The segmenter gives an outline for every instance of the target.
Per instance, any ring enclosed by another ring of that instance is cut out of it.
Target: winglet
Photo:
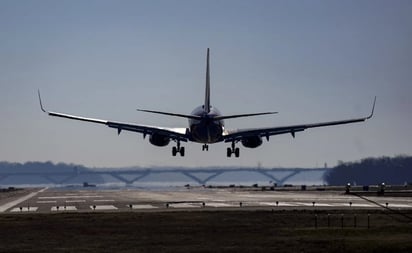
[[[42,104],[42,102],[40,94],[40,90],[38,88],[38,95],[39,99],[40,107],[43,112],[47,113],[47,112],[44,108]]]
[[[372,109],[371,114],[365,119],[369,119],[372,118],[372,117],[374,113],[375,106],[376,100],[376,96],[375,96]]]

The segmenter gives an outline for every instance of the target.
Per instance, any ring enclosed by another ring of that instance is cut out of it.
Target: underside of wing
[[[171,128],[143,125],[131,123],[127,123],[114,121],[109,121],[100,119],[88,118],[66,114],[45,111],[48,115],[76,120],[89,122],[103,124],[107,125],[108,127],[117,129],[118,135],[123,131],[130,131],[135,132],[142,133],[144,137],[147,135],[153,135],[155,134],[164,136],[173,140],[186,141],[189,139],[186,133],[186,128]]]
[[[244,138],[257,136],[260,137],[265,137],[269,140],[269,136],[284,134],[291,134],[294,138],[296,132],[300,132],[310,128],[322,127],[329,126],[347,124],[365,121],[368,118],[358,118],[360,119],[355,119],[339,121],[324,122],[320,123],[308,124],[297,125],[285,126],[269,128],[260,128],[244,129],[228,130],[223,137],[225,142],[238,141]]]
[[[186,128],[171,128],[151,126],[134,124],[135,123],[125,123],[112,121],[108,121],[106,125],[112,128],[117,129],[119,135],[121,131],[130,131],[135,132],[142,133],[144,137],[147,135],[160,135],[169,138],[173,140],[177,140],[187,142],[189,138]]]
[[[223,137],[225,142],[236,142],[246,138],[255,137],[265,137],[268,141],[270,136],[284,134],[291,134],[294,138],[296,132],[300,132],[310,128],[314,128],[321,127],[338,125],[349,124],[353,123],[362,122],[372,118],[374,111],[376,101],[376,97],[375,97],[370,115],[366,117],[334,121],[324,122],[308,124],[285,126],[278,127],[262,128],[242,129],[230,130],[226,131]]]
[[[109,127],[117,129],[118,135],[123,131],[130,131],[135,132],[142,133],[144,137],[147,135],[153,136],[154,135],[160,136],[174,140],[178,141],[182,141],[186,142],[189,138],[186,128],[170,128],[151,126],[136,124],[132,123],[128,123],[92,118],[85,117],[50,111],[46,110],[43,106],[40,95],[40,92],[38,92],[41,110],[51,116],[59,117],[69,119],[94,123],[107,125]]]

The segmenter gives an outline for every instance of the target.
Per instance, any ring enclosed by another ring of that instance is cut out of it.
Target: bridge
[[[59,185],[64,184],[68,184],[73,180],[79,179],[83,176],[109,176],[128,185],[141,181],[150,176],[158,174],[169,174],[182,175],[200,185],[205,185],[209,182],[218,177],[228,173],[254,173],[257,175],[262,176],[274,184],[283,185],[289,180],[298,175],[304,173],[318,172],[323,173],[327,171],[327,168],[314,168],[310,169],[296,168],[275,168],[271,169],[255,168],[240,168],[236,169],[232,168],[225,168],[213,169],[209,168],[189,169],[144,169],[122,170],[80,170],[75,167],[73,171],[57,172],[0,172],[0,183],[10,177],[20,177],[25,176],[36,177],[40,177],[53,184]]]

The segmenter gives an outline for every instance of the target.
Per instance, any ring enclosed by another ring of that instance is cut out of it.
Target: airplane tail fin
[[[209,113],[210,111],[210,75],[209,58],[209,48],[207,48],[207,58],[206,75],[206,81],[205,96],[204,109],[206,113]]]
[[[207,55],[206,74],[205,97],[204,105],[203,106],[203,110],[207,113],[209,113],[211,108],[210,101],[210,55],[209,51],[210,52],[209,48],[207,48]],[[160,111],[147,110],[141,109],[137,109],[137,111],[152,113],[165,115],[185,118],[199,120],[203,118],[200,116],[195,115],[191,115],[172,113]],[[260,113],[238,114],[235,115],[217,116],[212,119],[216,121],[220,120],[236,118],[247,117],[264,115],[271,114],[275,114],[278,112],[262,112]]]

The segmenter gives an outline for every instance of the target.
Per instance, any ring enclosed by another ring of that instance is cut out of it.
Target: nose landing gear
[[[202,151],[208,151],[208,144],[204,144],[202,147]]]

